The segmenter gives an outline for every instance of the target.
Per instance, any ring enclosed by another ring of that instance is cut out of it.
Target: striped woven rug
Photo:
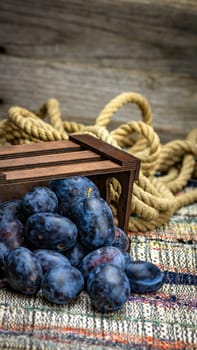
[[[147,260],[156,264],[165,272],[165,282],[161,289],[156,293],[137,295],[131,295],[124,308],[120,311],[108,314],[101,314],[93,309],[89,298],[85,292],[81,293],[76,302],[66,306],[53,305],[43,300],[41,296],[23,296],[4,289],[0,291],[0,349],[45,349],[102,350],[136,349],[140,350],[153,349],[168,349],[179,350],[197,349],[197,317],[196,308],[197,304],[196,253],[197,227],[197,203],[180,209],[163,228],[147,233],[129,233],[131,240],[131,254],[134,259]],[[189,186],[186,190],[190,190]]]

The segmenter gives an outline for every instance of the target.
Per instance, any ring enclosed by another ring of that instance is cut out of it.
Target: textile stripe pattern
[[[4,288],[0,292],[0,349],[7,349],[91,349],[95,350],[114,349],[182,349],[197,349],[197,337],[196,328],[197,322],[196,307],[197,303],[196,292],[197,279],[196,274],[196,245],[197,219],[197,204],[192,204],[178,210],[164,227],[146,233],[138,232],[128,232],[131,239],[130,252],[134,259],[148,260],[158,265],[165,272],[165,283],[158,292],[147,294],[132,294],[123,309],[113,313],[101,314],[93,309],[90,299],[84,290],[76,301],[68,305],[53,305],[44,300],[41,295],[33,296],[23,296]],[[190,191],[191,187],[187,187],[184,191]]]

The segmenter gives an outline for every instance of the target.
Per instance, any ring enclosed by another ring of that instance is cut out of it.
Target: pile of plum
[[[125,232],[114,224],[113,216],[110,207],[100,195],[98,188],[90,179],[84,176],[75,176],[69,178],[49,181],[48,186],[35,186],[21,198],[0,203],[0,286],[8,288],[24,294],[34,294],[39,293],[50,302],[58,304],[66,304],[76,299],[82,290],[86,291],[90,297],[95,308],[102,312],[114,311],[123,307],[131,293],[139,293],[154,292],[162,286],[163,280],[163,274],[157,266],[148,261],[134,261],[128,252],[130,242]]]

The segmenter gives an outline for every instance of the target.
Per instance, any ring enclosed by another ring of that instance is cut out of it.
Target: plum
[[[69,219],[58,214],[51,213],[45,212],[41,212],[43,213],[38,213],[34,214],[27,219],[25,227],[25,233],[27,238],[33,246],[37,249],[42,249],[40,248],[47,249],[56,250],[61,252],[69,249],[76,243],[78,232],[76,225]]]

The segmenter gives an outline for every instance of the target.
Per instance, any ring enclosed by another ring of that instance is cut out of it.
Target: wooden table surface
[[[45,100],[51,97],[57,98],[60,103],[63,118],[89,124],[93,124],[99,113],[110,99],[125,91],[134,91],[143,94],[151,104],[154,118],[153,125],[163,141],[185,136],[188,131],[197,125],[197,2],[193,0],[88,0],[84,1],[74,0],[45,0],[41,1],[27,0],[0,1],[0,117],[4,119],[8,108],[14,105],[22,106],[28,109],[37,110]],[[139,111],[135,106],[126,106],[116,114],[108,127],[114,128],[123,122],[141,119]]]

